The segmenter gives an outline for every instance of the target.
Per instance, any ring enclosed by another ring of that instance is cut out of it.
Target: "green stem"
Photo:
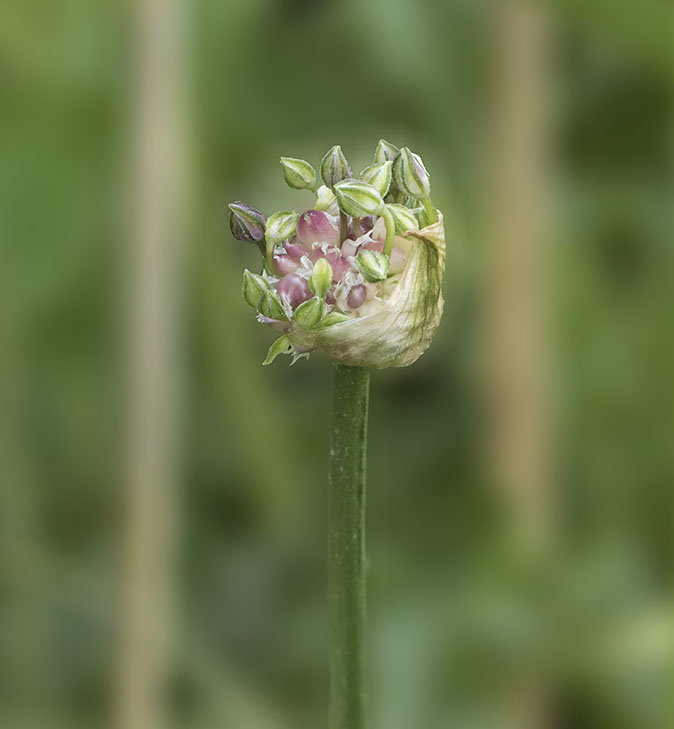
[[[437,210],[433,204],[430,197],[425,198],[421,198],[421,202],[423,206],[427,221],[427,225],[432,225],[438,221],[438,215]]]
[[[365,652],[366,581],[365,572],[365,485],[367,429],[370,369],[336,364],[334,372],[334,415],[330,453],[328,552],[330,624],[330,729],[366,729],[365,689],[364,682]]]
[[[384,250],[385,254],[390,257],[395,236],[395,222],[392,215],[385,205],[382,209],[382,215],[384,219],[386,227],[386,236]]]
[[[348,233],[348,219],[345,213],[340,211],[340,245],[347,239]]]

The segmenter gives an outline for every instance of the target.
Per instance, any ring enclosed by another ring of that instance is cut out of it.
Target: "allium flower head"
[[[441,285],[445,263],[445,244],[442,217],[430,203],[430,187],[422,160],[405,148],[401,150],[382,140],[378,145],[374,164],[362,171],[360,180],[351,178],[351,168],[340,147],[334,146],[321,161],[321,174],[327,186],[317,188],[311,180],[311,165],[295,158],[283,158],[284,176],[300,189],[301,178],[307,181],[306,190],[315,190],[314,206],[300,214],[289,212],[272,213],[266,221],[260,212],[240,202],[229,206],[237,220],[232,229],[235,237],[258,242],[264,257],[260,273],[245,271],[242,289],[243,299],[257,311],[257,318],[281,335],[271,346],[264,364],[268,364],[281,354],[292,354],[292,363],[316,349],[322,349],[335,361],[349,365],[380,368],[411,365],[429,346],[443,311]],[[407,205],[385,203],[392,168],[398,186],[407,195]],[[239,210],[247,225],[238,222]]]

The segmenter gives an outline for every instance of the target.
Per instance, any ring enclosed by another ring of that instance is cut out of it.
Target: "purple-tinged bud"
[[[325,243],[332,246],[338,245],[340,241],[339,228],[333,217],[322,211],[316,210],[309,210],[301,215],[297,224],[297,236],[301,243],[310,250],[314,243]]]
[[[380,211],[384,203],[381,194],[371,185],[364,182],[345,180],[335,186],[335,190],[340,210],[351,217],[360,218],[376,214]]]
[[[360,177],[361,181],[368,183],[374,187],[383,198],[387,193],[391,184],[392,174],[392,161],[388,160],[380,164],[373,164],[365,168],[361,173]]]
[[[283,335],[273,342],[269,349],[266,357],[262,365],[269,365],[281,354],[291,354],[293,351],[293,346],[290,339],[287,335]]]
[[[265,234],[266,241],[269,247],[275,247],[282,244],[293,237],[296,231],[298,219],[297,213],[290,211],[281,211],[273,214],[268,218]]]
[[[343,180],[352,178],[352,171],[348,162],[339,145],[334,145],[323,158],[321,162],[321,175],[325,183],[329,188],[333,188],[339,182]]]
[[[326,306],[324,301],[320,297],[315,297],[304,302],[298,306],[294,313],[293,320],[301,327],[305,329],[313,329],[319,324],[326,314]]]
[[[310,287],[316,296],[324,299],[333,280],[333,269],[326,257],[322,257],[317,260],[313,267],[309,282]]]
[[[286,182],[291,188],[298,189],[313,189],[316,181],[316,174],[313,166],[309,163],[301,159],[286,157],[281,157],[280,162],[283,168],[284,177]]]
[[[242,202],[238,201],[229,204],[229,224],[231,232],[234,238],[241,241],[254,242],[260,241],[265,236],[265,219],[263,214],[258,210]]]
[[[308,255],[308,250],[302,245],[298,243],[286,243],[285,248],[288,255],[293,261],[300,262],[301,258]]]
[[[283,299],[294,309],[306,300],[310,299],[313,295],[307,280],[296,274],[289,274],[280,279],[277,285],[277,291],[279,296]]]
[[[383,139],[380,139],[375,150],[374,161],[375,164],[380,164],[389,161],[393,161],[398,154],[399,150],[396,146]]]
[[[274,266],[281,276],[287,275],[295,272],[300,265],[288,255],[280,254],[282,255],[275,255],[273,259]]]
[[[390,265],[390,260],[388,256],[377,251],[364,250],[358,253],[357,259],[357,267],[367,281],[374,283],[385,280],[388,276]]]
[[[430,196],[430,179],[427,171],[420,156],[412,152],[407,147],[403,147],[395,158],[393,166],[393,174],[397,187],[402,191],[408,195],[419,199],[423,199]]]
[[[326,294],[326,295],[325,299],[327,304],[331,305],[335,305],[336,301],[333,289],[329,289]]]
[[[353,309],[359,308],[365,301],[367,296],[367,287],[363,284],[359,284],[351,288],[347,297],[347,305]]]

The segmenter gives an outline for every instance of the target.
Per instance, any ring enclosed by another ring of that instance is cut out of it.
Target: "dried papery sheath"
[[[322,159],[320,168],[322,179],[329,188],[333,188],[339,182],[343,180],[352,178],[352,173],[351,168],[339,145],[334,145]]]
[[[430,197],[430,179],[427,171],[420,156],[412,152],[407,147],[403,147],[395,159],[393,165],[393,174],[397,187],[408,195],[419,199]]]
[[[364,169],[360,175],[360,180],[370,184],[378,191],[382,198],[388,193],[392,177],[392,163],[390,160],[383,163],[372,164]]]
[[[280,160],[283,170],[284,177],[287,184],[294,189],[314,189],[316,181],[316,172],[311,164],[301,159],[286,157],[281,157]]]
[[[322,347],[333,360],[349,365],[379,368],[408,366],[416,361],[429,346],[439,324],[444,305],[441,288],[445,264],[445,241],[442,214],[437,222],[418,231],[409,231],[404,238],[410,245],[410,253],[405,268],[389,294],[374,302],[365,316],[352,318],[341,324],[318,330],[313,337],[314,346]],[[311,346],[311,337],[302,338],[302,344]]]
[[[250,242],[258,242],[265,236],[265,220],[264,216],[260,211],[245,203],[241,202],[233,202],[228,205],[230,211],[229,216],[230,231],[235,239]]]

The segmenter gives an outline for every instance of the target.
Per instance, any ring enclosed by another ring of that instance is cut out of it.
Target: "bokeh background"
[[[356,170],[367,165],[380,136],[421,153],[431,173],[434,199],[448,220],[447,312],[431,350],[412,368],[373,375],[368,482],[369,617],[371,726],[375,729],[666,729],[673,726],[674,588],[673,574],[674,411],[673,262],[674,139],[672,5],[654,0],[501,0],[129,0],[125,3],[83,0],[11,0],[0,5],[0,721],[1,729],[160,729],[315,729],[326,725],[325,501],[332,366],[319,354],[288,369],[284,360],[261,367],[272,332],[257,324],[238,294],[242,268],[256,265],[256,249],[230,239],[225,203],[241,198],[265,211],[309,207],[311,197],[285,187],[277,160],[282,154],[317,161],[332,144],[340,143]]]

